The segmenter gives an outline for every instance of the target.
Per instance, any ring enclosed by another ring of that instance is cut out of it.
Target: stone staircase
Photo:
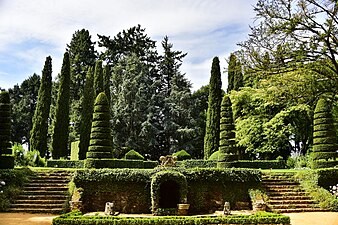
[[[318,207],[319,206],[300,185],[293,177],[293,173],[270,173],[268,174],[263,174],[262,181],[262,185],[267,192],[269,199],[267,202],[267,205],[272,211],[280,213],[302,212],[326,211]]]
[[[24,186],[23,191],[11,205],[10,212],[40,213],[59,214],[63,211],[63,206],[66,202],[68,197],[68,183],[70,180],[70,173],[65,171],[54,171],[52,172],[36,172],[34,176],[30,177],[30,181]]]

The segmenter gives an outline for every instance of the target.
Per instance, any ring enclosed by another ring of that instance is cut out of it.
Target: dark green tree
[[[94,99],[93,76],[93,72],[91,67],[89,67],[86,78],[86,81],[84,90],[84,94],[82,104],[81,118],[80,129],[80,133],[79,154],[79,159],[82,160],[86,158],[86,152],[87,154],[90,139],[90,135],[92,120],[93,109]]]
[[[11,127],[11,112],[10,99],[9,92],[5,91],[1,91],[0,94],[0,156],[3,155],[12,154],[11,143],[11,137],[10,133]]]
[[[338,157],[337,148],[338,150],[336,134],[333,121],[331,110],[331,105],[329,101],[324,98],[318,100],[315,110],[314,118],[313,149],[312,156],[314,160],[326,159],[335,159]]]
[[[240,87],[243,87],[243,77],[241,64],[234,53],[231,53],[229,60],[227,74],[228,72],[228,84],[227,93],[230,93],[231,90],[235,90],[238,91]]]
[[[85,83],[86,74],[89,67],[93,67],[95,64],[96,57],[97,59],[95,48],[95,42],[91,42],[91,36],[88,30],[84,29],[78,30],[73,34],[70,44],[67,44],[67,51],[69,54],[71,69],[71,93],[70,97],[71,101],[74,100],[80,100],[82,95]]]
[[[208,108],[207,112],[206,127],[206,131],[204,141],[204,159],[208,159],[212,153],[218,150],[219,146],[220,122],[220,109],[222,98],[222,88],[221,90],[222,85],[220,68],[219,61],[218,57],[214,57],[212,64],[210,81],[209,84]]]
[[[100,60],[96,61],[94,75],[94,97],[95,99],[98,95],[100,93],[104,91],[104,85],[103,75],[102,62],[103,61]]]
[[[38,99],[36,107],[32,121],[33,125],[31,132],[30,143],[30,150],[38,150],[41,156],[46,157],[48,134],[48,121],[51,102],[52,73],[52,59],[49,55],[46,59],[44,67],[42,73],[41,84],[39,90]]]
[[[32,130],[32,118],[34,114],[38,96],[38,92],[40,85],[40,77],[36,74],[34,74],[25,80],[20,85],[15,85],[13,89],[9,89],[10,97],[11,100],[12,116],[11,139],[13,142],[22,144],[29,143],[30,133],[31,128]]]
[[[236,134],[235,131],[235,127],[233,119],[232,106],[231,101],[228,95],[224,95],[221,105],[221,111],[220,116],[221,114],[220,125],[220,137],[219,150],[220,152],[218,161],[232,161],[239,158],[238,157],[236,142],[235,138]]]
[[[10,168],[10,169],[14,168],[14,158],[15,157],[11,156],[12,152],[12,146],[10,138],[11,138],[11,109],[9,92],[5,91],[1,91],[0,94],[0,169],[6,169]]]
[[[111,102],[111,95],[110,91],[111,83],[111,69],[109,65],[106,65],[103,70],[103,77],[104,75],[103,82],[103,87],[105,88],[103,88],[108,100],[109,106]]]
[[[70,92],[70,66],[69,55],[67,51],[64,55],[62,67],[60,77],[60,81],[57,100],[55,115],[54,128],[52,138],[52,153],[53,159],[58,159],[61,157],[67,158],[68,154],[68,147],[69,125],[69,114]]]
[[[101,92],[97,97],[95,101],[94,108],[90,138],[90,143],[89,148],[87,154],[87,158],[94,159],[111,158],[113,157],[112,153],[111,134],[110,117],[108,100],[104,92]]]

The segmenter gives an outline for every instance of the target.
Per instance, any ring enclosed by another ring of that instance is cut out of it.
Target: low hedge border
[[[65,168],[83,168],[84,166],[84,160],[48,160],[47,163],[47,167]]]
[[[189,168],[211,168],[216,167],[217,163],[217,161],[213,160],[182,160],[184,161],[180,161],[176,162],[176,165],[180,167]]]
[[[239,161],[229,162],[219,162],[217,163],[217,167],[222,168],[229,168],[233,167],[238,168],[246,168],[265,169],[283,169],[287,168],[286,162],[283,160],[256,160],[252,161],[248,160],[237,160]]]
[[[157,161],[149,161],[137,160],[117,159],[86,159],[85,162],[84,167],[87,168],[136,168],[143,169],[141,168],[147,169],[151,169],[159,165]]]
[[[228,216],[206,217],[168,216],[159,217],[139,218],[122,217],[110,216],[112,217],[104,216],[87,216],[67,214],[61,215],[60,217],[54,218],[52,224],[55,225],[136,225],[134,224],[141,225],[197,225],[220,224],[245,224],[250,225],[269,224],[290,225],[290,217],[283,215],[263,212],[250,215],[232,215]]]

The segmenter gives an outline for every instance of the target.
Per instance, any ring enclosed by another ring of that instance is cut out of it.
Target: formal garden
[[[255,8],[260,24],[252,27],[248,40],[239,44],[241,50],[231,53],[227,60],[226,77],[227,89],[222,89],[222,76],[219,57],[212,58],[209,84],[193,92],[191,83],[180,70],[186,53],[174,49],[166,35],[158,47],[140,25],[124,30],[113,37],[98,34],[98,42],[92,42],[90,32],[84,29],[75,32],[64,54],[61,71],[53,81],[52,76],[52,56],[47,56],[41,77],[35,73],[20,84],[0,92],[0,212],[27,213],[48,213],[58,215],[53,221],[53,225],[76,225],[183,224],[187,225],[218,224],[290,224],[290,218],[283,213],[338,211],[338,156],[337,45],[336,31],[337,5],[332,0],[325,3],[292,4],[286,5],[281,1],[275,4],[269,1],[261,1]],[[318,14],[326,23],[316,23]],[[289,11],[291,6],[298,9]]]

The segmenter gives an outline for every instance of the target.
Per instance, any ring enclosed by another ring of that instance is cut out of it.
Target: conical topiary
[[[113,158],[112,152],[111,137],[111,133],[110,118],[108,101],[106,96],[104,92],[101,92],[97,97],[94,104],[94,111],[93,115],[91,132],[90,137],[90,141],[89,148],[87,154],[87,158],[98,159],[109,159]]]
[[[220,151],[218,160],[221,161],[232,161],[238,158],[235,137],[235,128],[233,119],[232,106],[231,101],[228,95],[225,95],[222,100],[221,107],[221,111],[220,116],[221,114],[220,125],[220,134],[219,151]]]
[[[333,159],[337,158],[337,144],[336,133],[334,128],[333,117],[332,118],[330,103],[326,99],[322,98],[317,103],[314,114],[314,121],[313,144],[313,149],[312,156],[314,160],[326,159]]]
[[[12,148],[10,140],[11,136],[11,119],[10,100],[9,93],[6,91],[1,91],[0,94],[0,168],[3,169],[10,168],[14,168],[14,157],[12,156],[7,156],[12,154]]]

